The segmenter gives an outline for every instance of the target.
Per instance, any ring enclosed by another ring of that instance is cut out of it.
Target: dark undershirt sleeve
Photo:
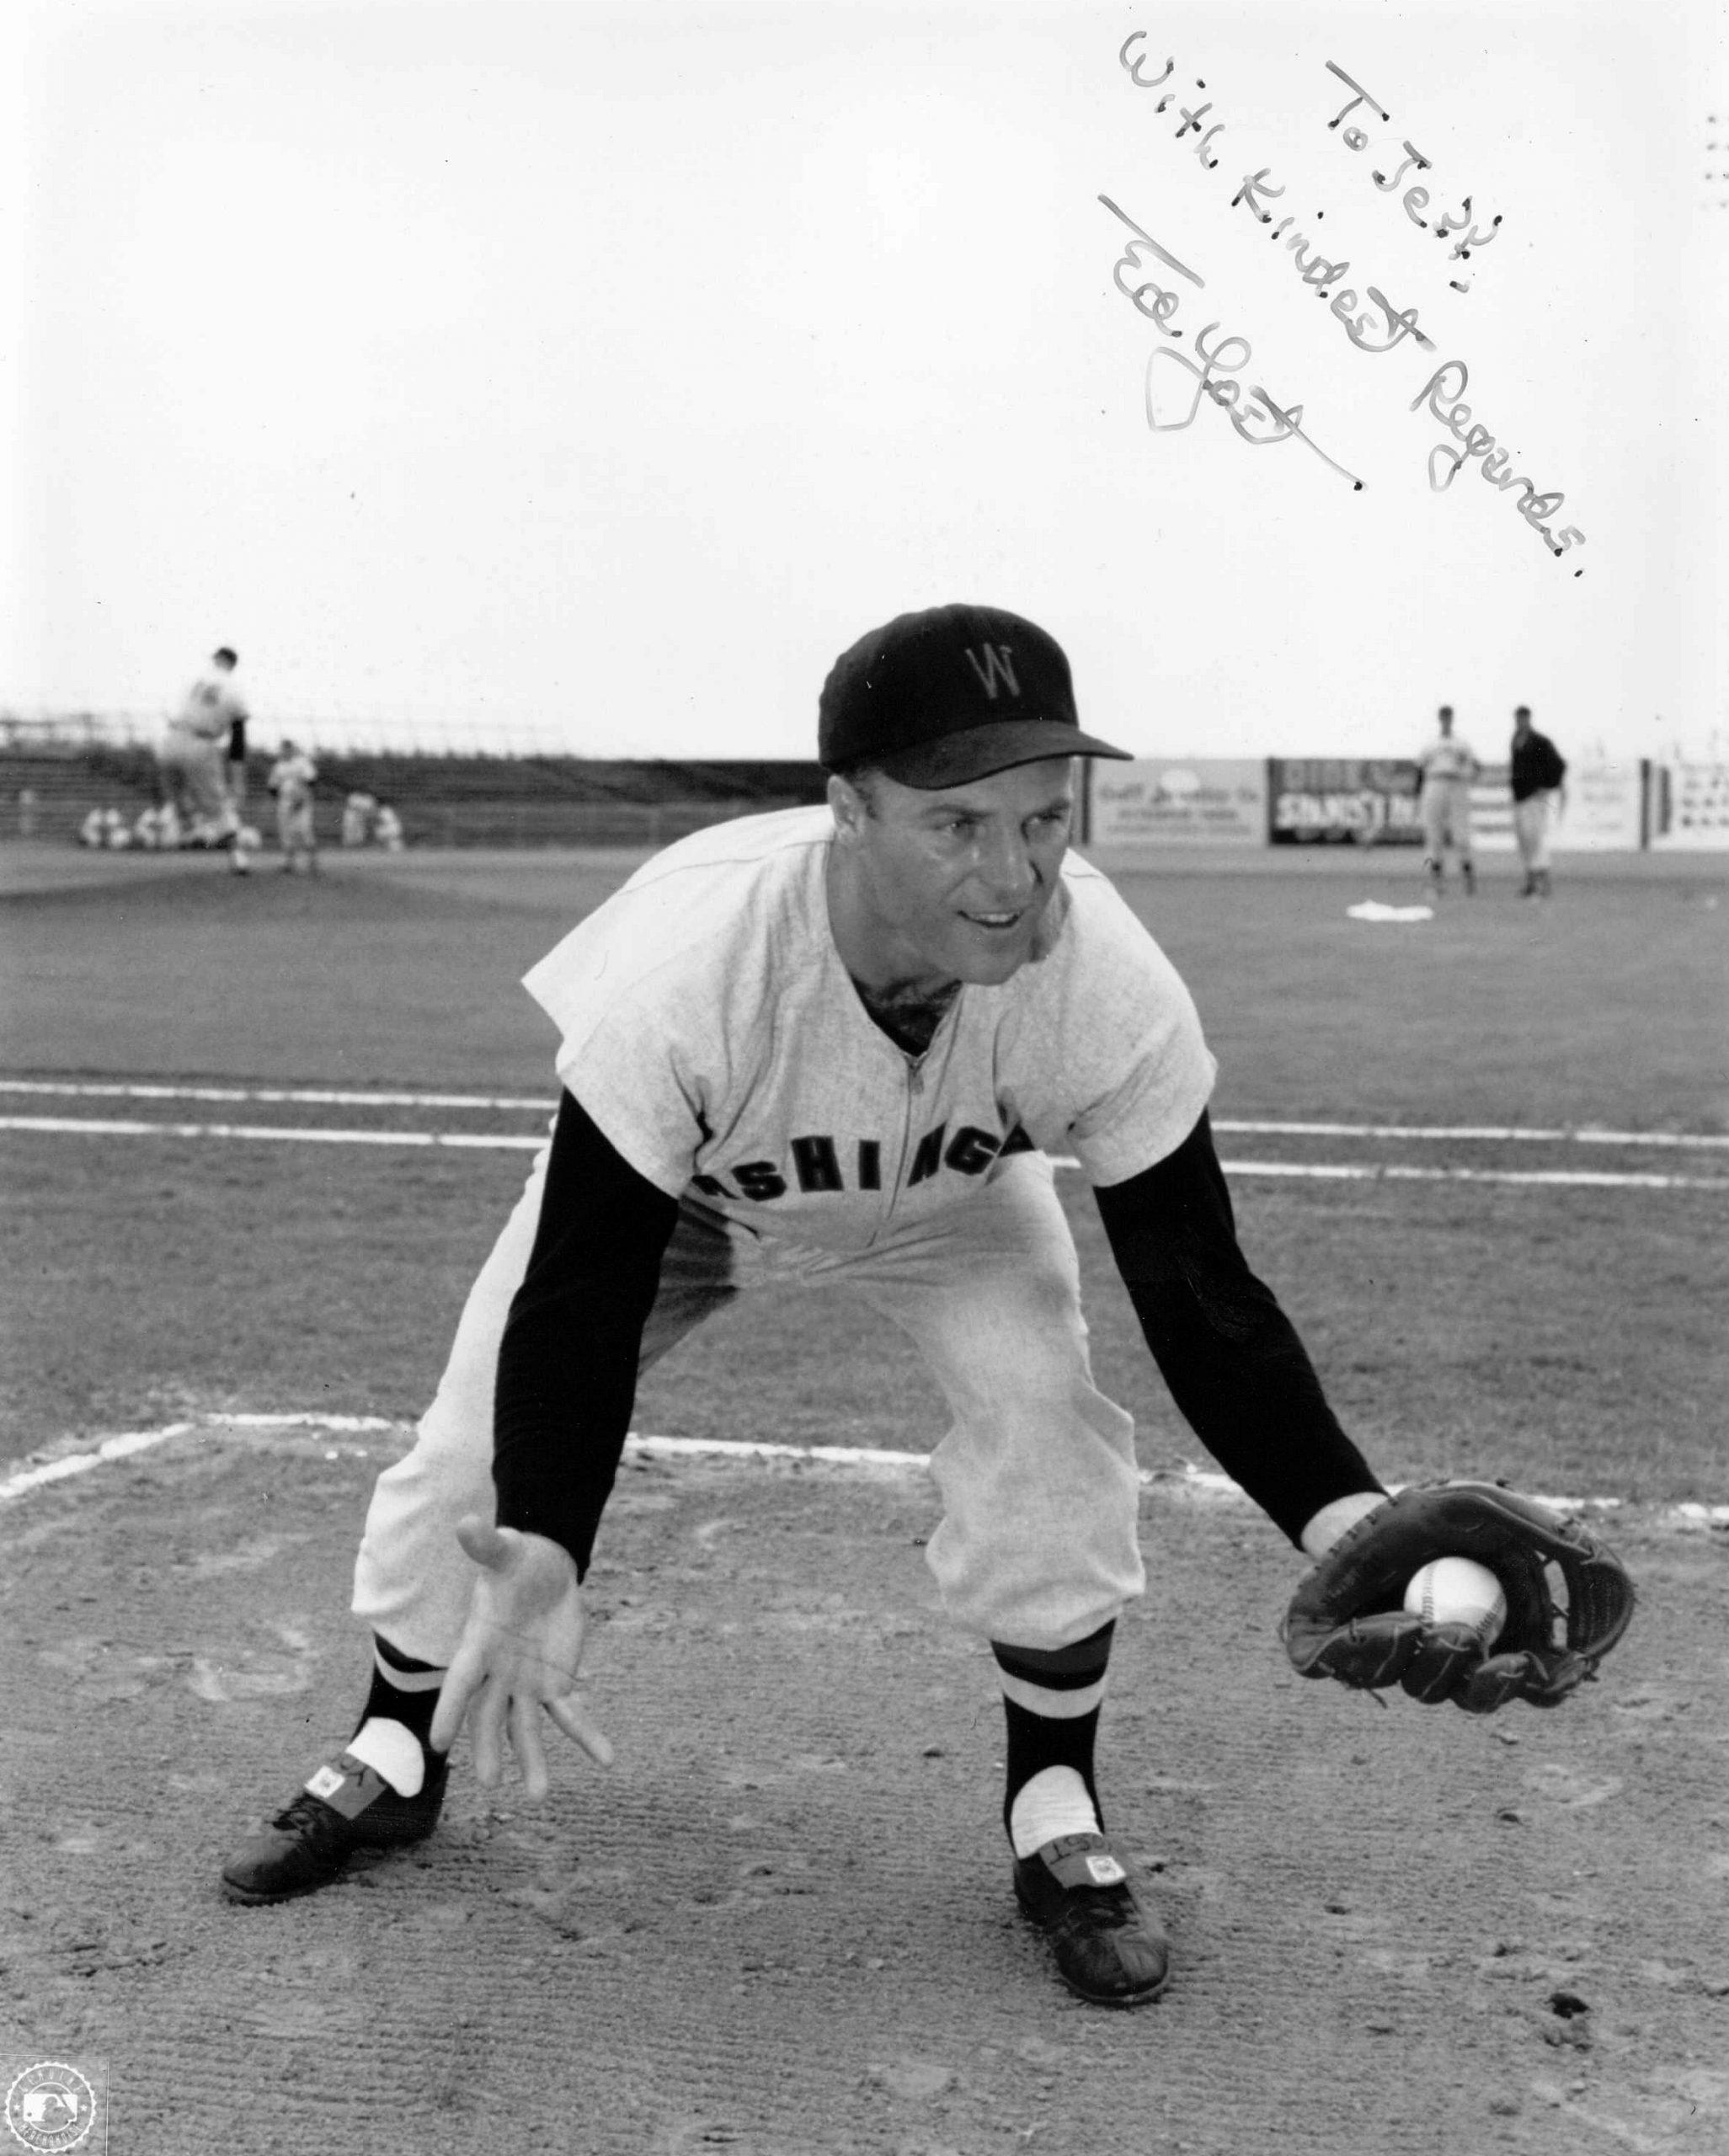
[[[1251,1272],[1237,1241],[1230,1195],[1205,1112],[1188,1137],[1171,1155],[1127,1182],[1096,1189],[1094,1195],[1116,1260],[1150,1350],[1179,1409],[1209,1451],[1294,1544],[1313,1514],[1336,1498],[1383,1486],[1335,1417],[1304,1347],[1271,1290]]]
[[[657,1294],[661,1260],[677,1220],[678,1202],[644,1178],[622,1157],[573,1096],[565,1092],[557,1117],[536,1241],[503,1334],[495,1388],[494,1473],[499,1524],[547,1536],[568,1550],[584,1575],[617,1467],[634,1402],[643,1331]]]

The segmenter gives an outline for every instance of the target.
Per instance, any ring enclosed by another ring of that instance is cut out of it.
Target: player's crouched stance
[[[452,1742],[467,1722],[478,1780],[496,1786],[511,1751],[531,1800],[546,1794],[543,1716],[604,1764],[611,1748],[579,1703],[585,1575],[644,1368],[738,1293],[771,1284],[851,1285],[905,1332],[944,1393],[953,1418],[931,1461],[943,1514],[926,1552],[948,1614],[990,1643],[1003,1698],[1012,1887],[1073,1992],[1098,2004],[1129,2007],[1157,1996],[1168,1977],[1168,1943],[1102,1817],[1093,1762],[1115,1618],[1144,1589],[1132,1422],[1092,1384],[1075,1250],[1049,1156],[1078,1160],[1151,1353],[1200,1440],[1315,1566],[1292,1603],[1286,1646],[1299,1670],[1486,1710],[1513,1697],[1551,1705],[1589,1675],[1630,1614],[1625,1574],[1583,1532],[1489,1484],[1390,1498],[1334,1416],[1289,1320],[1243,1257],[1206,1112],[1214,1069],[1184,984],[1106,878],[1068,851],[1074,757],[1123,754],[1081,733],[1066,659],[1043,631],[999,609],[954,606],[899,617],[842,654],[819,702],[828,806],[744,819],[684,840],[650,862],[526,977],[560,1033],[561,1102],[552,1139],[469,1296],[439,1391],[409,1454],[379,1478],[356,1566],[355,1610],[374,1636],[372,1684],[349,1746],[223,1868],[227,1893],[270,1903],[329,1883],[355,1850],[418,1840],[437,1822]],[[1401,1609],[1411,1574],[1442,1556],[1475,1556],[1501,1576],[1510,1614],[1492,1655],[1478,1633]],[[1564,1620],[1542,1583],[1551,1564],[1568,1583]]]

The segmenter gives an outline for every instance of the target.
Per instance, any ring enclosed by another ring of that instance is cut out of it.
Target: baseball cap
[[[899,782],[923,791],[964,784],[1017,766],[1055,757],[1084,755],[1132,760],[1132,755],[1080,731],[1068,659],[1054,638],[1029,621],[1000,608],[958,603],[902,615],[862,637],[835,662],[819,697],[819,760],[830,771],[870,763]]]

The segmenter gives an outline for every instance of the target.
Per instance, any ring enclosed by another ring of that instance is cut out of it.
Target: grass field
[[[1491,1472],[1545,1492],[1724,1501],[1729,1198],[1729,861],[1621,858],[1564,864],[1552,905],[1518,904],[1510,864],[1491,865],[1483,896],[1412,927],[1352,921],[1351,902],[1415,894],[1409,858],[1331,852],[1197,862],[1118,879],[1193,987],[1222,1070],[1215,1107],[1246,1246],[1304,1331],[1341,1414],[1388,1476]],[[336,1133],[533,1136],[553,1104],[550,1030],[517,984],[521,971],[627,873],[633,856],[338,856],[318,880],[232,879],[209,860],[81,859],[13,846],[0,858],[0,1175],[3,1175],[0,1457],[201,1410],[319,1409],[412,1418],[430,1396],[462,1298],[529,1166],[526,1150],[378,1144]],[[685,1434],[925,1447],[941,1432],[935,1391],[862,1306],[828,1297],[820,1353],[811,1353],[808,1305],[761,1305],[720,1320],[644,1381],[638,1427]],[[1102,1383],[1135,1412],[1149,1467],[1199,1457],[1139,1342],[1082,1185],[1066,1176]],[[324,1133],[318,1142],[211,1134],[211,1125]],[[467,1095],[528,1105],[430,1106],[386,1095]],[[1270,1121],[1352,1126],[1326,1134],[1230,1128]],[[45,1129],[49,1122],[148,1123],[148,1131]],[[366,1095],[360,1102],[259,1097],[309,1090]],[[1619,1137],[1457,1135],[1462,1127]],[[1270,1172],[1372,1168],[1371,1180]]]

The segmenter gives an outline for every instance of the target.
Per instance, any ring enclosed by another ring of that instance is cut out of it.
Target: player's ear
[[[837,834],[843,839],[854,840],[868,813],[867,803],[859,790],[841,776],[830,775],[827,782],[827,800],[835,821]]]

